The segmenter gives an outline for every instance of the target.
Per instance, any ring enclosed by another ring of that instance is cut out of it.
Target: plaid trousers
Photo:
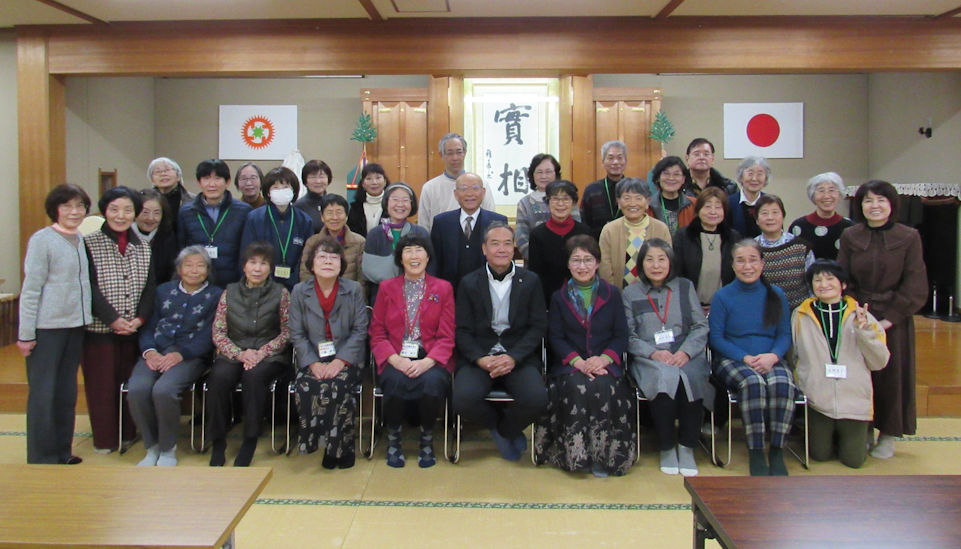
[[[771,447],[777,448],[783,447],[785,439],[791,427],[794,413],[796,389],[793,382],[791,371],[784,361],[780,361],[766,374],[758,374],[743,362],[725,358],[720,360],[715,370],[715,374],[730,390],[736,394],[746,432],[748,449],[764,449],[765,433],[766,429],[770,430]],[[767,415],[767,425],[765,425],[765,411]]]

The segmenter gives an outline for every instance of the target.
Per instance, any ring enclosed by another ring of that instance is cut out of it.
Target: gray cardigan
[[[340,277],[337,295],[330,316],[331,330],[336,350],[335,357],[353,366],[363,367],[369,317],[362,287],[358,282]],[[296,358],[296,368],[302,369],[319,360],[317,344],[325,340],[325,325],[324,314],[319,304],[313,278],[296,284],[292,293],[289,311],[289,327]]]
[[[36,340],[36,330],[70,328],[85,326],[92,321],[91,299],[92,293],[89,277],[89,264],[82,236],[78,235],[78,244],[74,245],[54,229],[49,226],[34,233],[29,240],[24,261],[24,276],[20,299],[18,340],[31,341]]]

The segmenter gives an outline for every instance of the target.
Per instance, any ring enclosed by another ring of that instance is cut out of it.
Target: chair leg
[[[640,458],[641,446],[641,424],[640,403],[641,401],[638,397],[636,400],[636,427],[635,431],[636,441],[636,447],[635,464],[639,463]]]
[[[364,422],[362,416],[364,408],[364,393],[362,384],[359,384],[357,390],[357,405],[356,420],[358,427],[358,432],[356,438],[356,453],[362,453],[362,446],[364,438],[364,433],[363,426]]]
[[[285,440],[286,454],[289,455],[291,451],[291,419],[290,408],[292,399],[291,395],[293,394],[294,386],[293,382],[288,383],[286,399],[287,399],[287,415],[285,423]]]
[[[448,460],[455,465],[459,462],[461,441],[462,419],[459,414],[455,414],[454,427],[454,437],[455,439],[453,456]]]
[[[190,425],[190,439],[192,449],[197,453],[203,453],[205,450],[205,422],[206,416],[205,412],[206,406],[206,381],[202,386],[202,401],[201,410],[202,414],[200,434],[200,442],[199,449],[195,444],[195,430],[196,394],[197,382],[194,382],[190,387],[191,410]]]
[[[531,431],[530,442],[530,447],[531,459],[532,463],[536,468],[538,465],[538,461],[537,463],[534,441],[535,431],[535,424],[532,423],[530,427]]]
[[[123,400],[126,387],[126,382],[120,385],[118,403],[119,401],[118,411],[118,453],[122,454],[124,452],[123,443]]]
[[[376,386],[372,390],[372,395],[370,411],[370,430],[369,443],[364,456],[370,461],[373,457],[376,441],[375,434],[376,436],[377,416],[377,404],[378,398],[376,395]]]
[[[278,379],[273,379],[270,384],[271,402],[271,449],[275,454],[280,455],[286,451],[286,446],[282,447],[279,450],[276,446],[276,418],[277,396],[277,390],[279,383]]]

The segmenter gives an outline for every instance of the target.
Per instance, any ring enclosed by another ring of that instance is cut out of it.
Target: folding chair
[[[190,445],[193,450],[198,453],[203,453],[203,428],[201,428],[199,447],[196,440],[194,418],[196,410],[196,394],[197,382],[194,382],[184,390],[190,392]],[[123,403],[125,396],[129,393],[128,382],[124,381],[119,388],[118,425],[118,433],[122,434],[123,420]],[[130,448],[124,447],[122,439],[118,444],[118,451],[121,455]],[[201,377],[202,378],[206,375],[206,371]]]
[[[804,445],[803,457],[787,442],[785,448],[799,461],[805,469],[809,469],[809,448],[808,425],[809,418],[808,414],[807,397],[799,389],[795,389],[794,406],[803,408],[803,434],[802,434]],[[727,450],[727,457],[726,461],[721,461],[714,449],[713,441],[714,421],[713,413],[711,418],[712,438],[712,457],[717,465],[722,467],[726,467],[730,464],[732,457],[732,423],[734,419],[732,412],[733,407],[737,402],[737,395],[729,389],[727,391],[728,403]]]
[[[285,375],[281,374],[269,382],[268,387],[271,397],[271,447],[274,452],[279,455],[283,452],[276,449],[276,389],[280,379]],[[205,452],[207,448],[205,434],[206,436],[206,395],[208,390],[207,381],[205,378],[201,385],[201,412],[202,416],[201,423],[200,448],[199,452]],[[239,381],[234,389],[234,393],[242,393],[242,385]]]
[[[453,435],[454,441],[453,448],[449,451],[448,444],[447,426],[449,419],[449,406],[445,403],[445,454],[450,462],[454,464],[458,464],[460,457],[461,431],[462,427],[462,419],[460,414],[455,414],[453,420]],[[484,400],[488,402],[512,403],[516,400],[506,391],[501,389],[493,389],[485,396]],[[532,424],[529,444],[532,463],[536,466],[538,465],[535,453],[534,444],[534,425]]]

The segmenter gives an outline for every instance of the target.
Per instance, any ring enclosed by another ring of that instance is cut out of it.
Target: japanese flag
[[[298,146],[297,105],[220,105],[219,118],[219,158],[235,160],[282,160]]]
[[[743,158],[747,156],[762,156],[766,158],[803,158],[803,103],[725,103],[723,107],[724,121],[724,158]]]

